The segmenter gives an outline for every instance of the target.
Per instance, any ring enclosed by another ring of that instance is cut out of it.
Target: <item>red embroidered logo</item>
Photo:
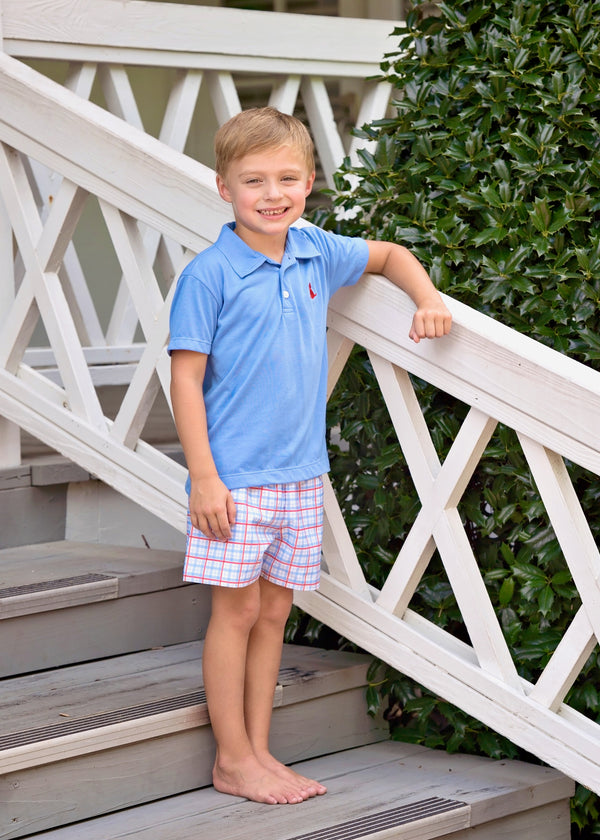
[[[313,289],[311,284],[309,282],[309,290],[311,299],[314,299],[317,295],[317,294]]]

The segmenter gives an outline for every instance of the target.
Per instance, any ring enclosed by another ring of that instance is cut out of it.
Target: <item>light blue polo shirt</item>
[[[314,227],[290,228],[281,265],[248,247],[234,232],[235,224],[224,225],[217,242],[198,255],[183,271],[177,283],[171,310],[169,350],[186,349],[208,354],[204,391],[210,446],[219,475],[230,489],[304,480],[325,473],[329,468],[325,434],[327,364],[326,351],[326,321],[329,298],[338,288],[358,282],[368,262],[368,246],[364,240],[336,235]]]

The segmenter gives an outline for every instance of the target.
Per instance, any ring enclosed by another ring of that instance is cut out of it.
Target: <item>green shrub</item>
[[[398,49],[385,58],[381,69],[396,91],[392,117],[363,127],[360,136],[376,142],[375,152],[363,152],[356,168],[347,162],[337,175],[333,203],[336,208],[358,208],[355,217],[340,223],[333,212],[323,211],[315,217],[320,224],[352,234],[406,243],[428,268],[436,284],[455,298],[593,367],[600,362],[600,128],[600,1],[449,0],[439,5],[439,16],[421,19],[418,3],[399,35]],[[520,674],[534,681],[569,624],[580,602],[513,431],[499,426],[461,502],[459,509]],[[381,586],[419,508],[389,417],[363,351],[355,351],[329,406],[329,424],[341,430],[341,442],[331,442],[332,476],[368,579]],[[383,703],[395,738],[498,757],[524,755],[513,744],[385,665],[372,664],[369,707]],[[434,557],[411,606],[459,636],[465,635],[460,615],[438,557]],[[439,455],[442,460],[462,421],[466,408],[424,383],[414,383]],[[589,717],[600,719],[598,652],[591,656],[566,701]],[[600,833],[598,798],[579,786],[573,805],[574,835],[585,837]],[[568,469],[596,537],[600,532],[597,477],[571,464]],[[311,622],[301,628],[316,637],[320,628]],[[349,174],[359,181],[351,187]]]

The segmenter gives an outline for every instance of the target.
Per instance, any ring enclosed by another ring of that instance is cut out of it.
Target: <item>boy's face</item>
[[[304,213],[306,197],[310,193],[316,173],[307,171],[306,163],[300,153],[292,147],[285,146],[277,149],[254,153],[232,161],[224,177],[217,175],[217,186],[221,197],[232,205],[236,226],[236,233],[253,249],[270,256],[283,251],[288,228]]]

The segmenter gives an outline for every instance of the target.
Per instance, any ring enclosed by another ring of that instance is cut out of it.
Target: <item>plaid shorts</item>
[[[318,588],[320,574],[323,521],[323,482],[321,476],[298,482],[235,489],[231,491],[236,507],[236,519],[230,539],[225,542],[208,538],[192,525],[188,512],[187,543],[183,581],[230,587],[245,587],[262,577],[275,584],[294,589],[309,590]]]

